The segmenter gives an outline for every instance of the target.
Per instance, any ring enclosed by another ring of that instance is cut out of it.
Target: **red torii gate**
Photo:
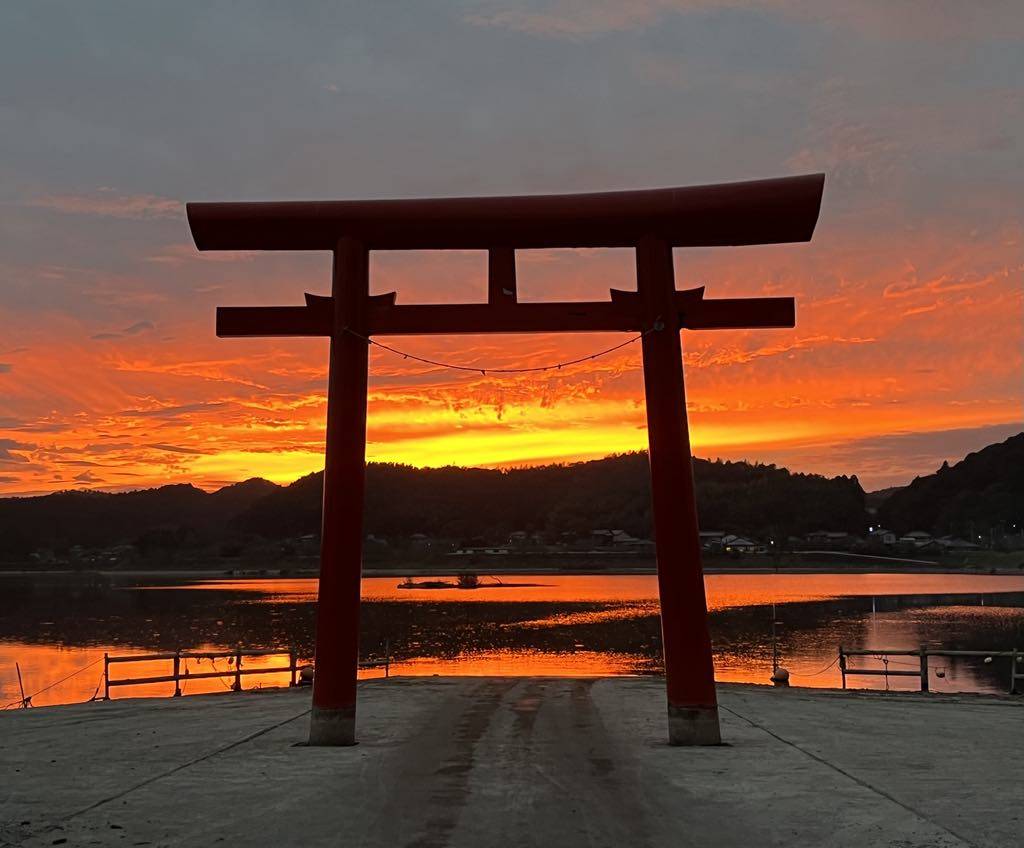
[[[326,438],[321,561],[310,745],[352,745],[355,735],[369,337],[377,335],[641,331],[655,535],[668,703],[669,742],[676,745],[720,744],[714,673],[708,628],[684,390],[680,329],[770,328],[795,326],[793,298],[705,299],[703,289],[675,290],[672,247],[743,245],[810,241],[819,214],[824,174],[698,187],[572,195],[319,202],[189,203],[186,212],[198,250],[331,250],[334,257],[331,297],[306,296],[306,305],[290,307],[222,307],[217,310],[218,336],[327,336],[331,338]],[[486,249],[489,254],[488,303],[399,306],[395,293],[369,296],[369,250]],[[636,250],[637,292],[612,291],[609,302],[518,303],[516,292],[515,249],[628,247]]]

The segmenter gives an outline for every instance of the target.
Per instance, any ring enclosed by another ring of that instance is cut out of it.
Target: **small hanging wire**
[[[579,358],[541,366],[514,368],[494,368],[470,366],[431,359],[413,354],[388,345],[356,332],[348,327],[343,327],[342,331],[371,345],[375,346],[406,359],[441,368],[478,373],[484,376],[488,374],[517,374],[553,371],[599,358],[638,342],[651,333],[663,329],[664,325],[659,316],[652,327],[625,341],[613,346]]]

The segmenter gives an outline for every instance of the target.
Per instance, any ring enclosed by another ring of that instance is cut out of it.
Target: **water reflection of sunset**
[[[858,573],[844,574],[814,573],[759,573],[751,574],[710,574],[705,576],[708,608],[712,611],[731,607],[816,601],[846,597],[856,597],[1024,591],[1024,575]],[[657,577],[653,574],[496,574],[502,582],[537,584],[530,586],[503,586],[486,584],[476,589],[398,589],[402,577],[364,577],[361,584],[363,601],[465,602],[528,601],[563,602],[621,602],[658,601]],[[191,583],[149,587],[155,589],[225,590],[256,594],[260,603],[315,601],[318,587],[317,578],[268,578],[264,579],[201,579]]]
[[[496,575],[507,585],[468,590],[398,589],[402,576],[363,579],[362,659],[391,659],[391,674],[584,676],[657,673],[661,666],[657,579],[653,574]],[[129,577],[55,577],[43,590],[8,577],[0,621],[0,706],[19,699],[15,662],[20,664],[29,694],[88,666],[86,670],[34,698],[35,705],[84,701],[101,688],[102,654],[137,655],[152,652],[295,646],[302,660],[311,656],[317,582],[316,578],[198,579],[185,583],[135,582]],[[839,686],[836,647],[914,648],[923,642],[985,650],[1012,647],[1024,622],[1024,610],[995,606],[921,606],[929,596],[947,603],[956,598],[997,603],[996,592],[1024,592],[1024,576],[953,574],[758,574],[710,574],[706,578],[718,681],[766,683],[771,670],[771,605],[775,603],[780,654],[796,686]],[[931,683],[934,691],[1002,690],[1006,669],[959,661],[933,661],[945,674]],[[114,678],[168,675],[172,663],[162,660],[113,667]],[[172,682],[112,689],[113,698],[171,695]],[[184,681],[184,694],[225,692],[233,681],[229,677]],[[243,688],[288,685],[288,674],[244,676]],[[283,657],[248,657],[245,669],[285,665]],[[885,688],[885,678],[857,677],[847,683],[851,688]],[[188,660],[182,671],[213,671],[214,661]],[[889,678],[889,689],[915,689],[913,678]],[[383,668],[366,668],[360,677],[380,677]],[[228,661],[216,660],[216,667],[230,673]],[[66,614],[54,617],[54,603]]]
[[[40,706],[79,702],[103,697],[103,654],[120,656],[145,655],[152,652],[141,648],[135,649],[112,646],[77,648],[0,642],[0,709],[20,697],[14,662],[20,665],[26,693],[32,694],[56,681],[70,678],[32,698],[32,706]],[[227,660],[181,659],[181,672],[184,677],[181,684],[182,695],[231,691],[233,667]],[[136,662],[111,665],[111,680],[168,676],[172,671],[172,660],[143,660]],[[171,696],[175,685],[170,682],[111,687],[110,699]],[[287,686],[291,676],[285,672],[243,676],[243,689]],[[280,667],[288,662],[287,651],[282,655],[245,657],[242,664],[245,669]],[[188,680],[187,673],[224,671],[225,677]],[[195,651],[225,651],[225,646],[202,645],[189,648]]]
[[[579,612],[571,612],[557,613],[543,618],[517,622],[515,626],[523,629],[589,624],[628,619],[659,614],[659,604],[655,601],[635,603],[626,603],[599,610],[590,610]]]
[[[392,664],[390,671],[391,675],[420,676],[531,676],[592,677],[629,675],[642,673],[650,668],[635,656],[610,652],[583,650],[564,653],[553,653],[525,650],[471,652],[448,658],[423,657]],[[360,673],[362,677],[380,677],[383,672],[379,669]]]

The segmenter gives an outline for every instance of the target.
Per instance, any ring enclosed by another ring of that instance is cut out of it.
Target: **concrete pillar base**
[[[717,706],[711,707],[683,707],[668,705],[669,744],[675,746],[712,746],[721,744],[721,738]]]
[[[355,722],[356,710],[355,706],[343,708],[321,708],[314,705],[311,712],[310,731],[308,745],[313,746],[351,746],[356,744],[355,733]]]

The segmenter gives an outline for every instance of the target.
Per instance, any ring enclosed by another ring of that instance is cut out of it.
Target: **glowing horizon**
[[[283,19],[260,11],[245,29],[224,9],[205,12],[203,43],[194,43],[185,16],[163,10],[113,15],[103,28],[75,7],[9,15],[0,56],[14,82],[3,112],[0,230],[0,497],[84,487],[117,490],[183,481],[211,488],[255,476],[286,483],[322,467],[326,341],[215,338],[215,306],[302,303],[302,292],[326,293],[330,258],[319,254],[198,254],[182,214],[184,200],[394,197],[576,192],[709,183],[824,171],[827,176],[822,212],[812,244],[676,251],[677,288],[706,285],[709,297],[791,295],[798,299],[795,330],[683,333],[694,454],[773,463],[801,472],[857,475],[867,490],[902,483],[1024,429],[1024,192],[1021,15],[950,10],[929,19],[893,8],[883,14],[826,4],[797,13],[791,4],[626,3],[616,14],[585,3],[537,1],[533,13],[491,13],[457,5],[445,11],[306,10]],[[375,350],[371,355],[367,459],[415,464],[504,466],[580,460],[647,448],[638,347],[627,347],[607,357],[552,374],[499,377],[439,371]],[[607,299],[609,288],[634,289],[632,252],[624,250],[537,251],[517,256],[521,300]],[[373,254],[372,291],[398,291],[401,303],[485,300],[484,252]],[[593,352],[622,340],[618,335],[394,338],[398,348],[437,359],[491,368],[546,364]],[[260,55],[288,55],[288,65],[252,63]]]

